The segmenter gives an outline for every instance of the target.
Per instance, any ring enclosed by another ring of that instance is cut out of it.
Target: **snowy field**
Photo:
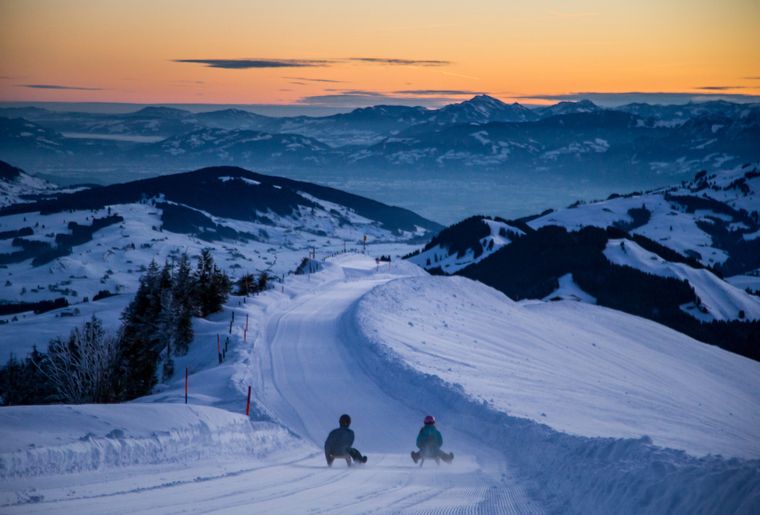
[[[361,301],[357,315],[359,325],[368,338],[399,356],[406,364],[423,373],[434,375],[453,385],[457,385],[475,400],[510,415],[531,419],[567,433],[586,436],[629,438],[650,437],[656,445],[684,450],[694,455],[718,454],[760,459],[760,363],[697,341],[654,322],[605,308],[574,301],[517,303],[492,288],[462,277],[422,277],[395,281],[373,291]]]
[[[195,323],[196,337],[187,356],[176,360],[177,377],[157,387],[153,395],[125,405],[3,408],[0,425],[0,511],[10,513],[327,513],[648,513],[752,513],[760,509],[758,363],[694,341],[657,324],[603,308],[571,302],[517,304],[489,288],[461,278],[430,277],[409,262],[379,267],[372,258],[343,254],[329,260],[321,273],[287,278],[283,286],[245,301],[233,296],[223,312]],[[320,445],[343,411],[353,415],[357,447],[370,458],[366,466],[326,468]],[[409,457],[422,417],[430,412],[438,418],[445,448],[457,454],[452,465],[415,467]],[[225,363],[217,364],[216,335],[231,338]],[[253,388],[252,424],[243,416],[248,385]],[[190,372],[189,407],[184,406],[184,367]],[[246,314],[250,329],[244,336]]]

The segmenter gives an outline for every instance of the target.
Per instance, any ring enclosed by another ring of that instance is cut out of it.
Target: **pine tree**
[[[204,317],[220,310],[230,290],[231,282],[225,273],[218,267],[214,263],[210,248],[204,248],[201,254],[195,274],[196,288],[196,298],[199,316]]]
[[[123,398],[131,399],[148,393],[156,383],[156,371],[157,361],[161,348],[157,336],[157,325],[161,309],[160,290],[160,276],[157,264],[153,261],[148,268],[147,272],[141,277],[137,293],[122,315],[122,341],[121,370],[122,376],[121,393]]]
[[[268,287],[269,280],[269,276],[266,271],[265,271],[260,274],[257,285],[258,291],[265,291]]]
[[[39,351],[35,346],[30,354],[23,360],[19,360],[12,354],[4,367],[0,368],[0,404],[7,406],[16,405],[47,404],[57,401],[54,390],[45,376],[41,373],[40,369],[46,358],[45,354]]]
[[[172,291],[174,302],[174,317],[175,323],[174,332],[175,354],[182,355],[186,354],[190,343],[193,337],[192,320],[192,315],[194,311],[193,286],[193,280],[191,273],[190,260],[185,252],[180,257],[173,278],[173,287]]]
[[[250,273],[246,273],[237,281],[237,285],[238,289],[237,294],[243,296],[247,296],[251,294],[256,292],[257,287],[254,275]]]
[[[176,323],[172,278],[172,268],[167,261],[161,271],[159,278],[159,286],[160,308],[158,316],[158,324],[156,338],[159,348],[159,352],[164,354],[165,358],[162,373],[162,381],[170,378],[173,373],[173,366],[172,353],[175,349]]]

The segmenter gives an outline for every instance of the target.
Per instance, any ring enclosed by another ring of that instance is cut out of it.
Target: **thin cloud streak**
[[[307,105],[340,108],[348,108],[367,107],[379,105],[397,105],[410,106],[439,107],[448,103],[457,101],[456,99],[439,97],[403,97],[393,96],[377,92],[356,90],[344,93],[317,95],[303,97],[298,100],[298,104]]]
[[[300,81],[316,82],[325,83],[344,83],[347,81],[329,79],[319,78],[312,78],[292,76],[293,77],[285,76],[284,75],[283,79],[287,79],[291,80]]]
[[[443,60],[423,60],[413,59],[391,58],[369,57],[351,57],[346,60],[353,62],[387,65],[398,66],[431,66],[429,67],[446,66],[453,64],[449,61]]]
[[[462,90],[447,90],[425,89],[421,89],[417,90],[402,90],[394,91],[393,94],[406,95],[417,95],[421,96],[436,95],[476,95],[483,94],[483,91]]]
[[[171,62],[189,64],[200,64],[210,68],[229,69],[257,69],[324,67],[345,63],[355,63],[377,65],[437,67],[447,66],[452,63],[444,60],[367,57],[350,57],[348,58],[304,59],[274,59],[252,58],[230,59],[175,59]],[[329,82],[328,78],[316,81]]]
[[[324,60],[315,60],[251,59],[176,59],[172,61],[178,63],[201,64],[211,68],[230,69],[256,69],[279,68],[316,67],[330,65],[330,61]]]
[[[701,86],[694,89],[716,91],[720,91],[736,89],[745,89],[748,87],[744,86]]]
[[[584,99],[588,99],[599,105],[607,107],[613,107],[631,103],[642,102],[654,104],[682,104],[690,102],[701,102],[713,100],[724,100],[743,103],[754,102],[760,102],[760,95],[738,94],[704,93],[682,92],[576,92],[578,93],[518,95],[512,98],[532,100],[565,101],[576,101]]]
[[[60,85],[54,84],[18,84],[17,87],[20,87],[32,89],[64,90],[96,91],[100,91],[104,89],[100,88],[88,87],[76,86]]]

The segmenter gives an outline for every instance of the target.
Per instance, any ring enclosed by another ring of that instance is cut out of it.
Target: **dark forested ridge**
[[[701,322],[684,312],[679,306],[690,303],[701,304],[688,282],[649,274],[636,269],[611,263],[603,253],[610,239],[634,239],[621,229],[589,227],[573,232],[557,226],[546,226],[515,239],[508,245],[482,260],[463,269],[458,274],[480,281],[497,289],[514,299],[544,298],[558,288],[561,275],[570,274],[581,289],[596,298],[598,304],[656,321],[698,339],[760,361],[760,321]],[[652,248],[657,248],[656,242],[644,243]],[[646,241],[645,237],[637,236],[636,242]]]
[[[425,232],[438,231],[441,226],[406,209],[386,205],[370,199],[331,188],[310,183],[255,173],[236,167],[213,167],[182,173],[93,188],[69,193],[60,193],[51,198],[25,204],[16,204],[0,209],[0,216],[38,211],[44,214],[60,212],[71,209],[78,210],[99,209],[109,205],[132,203],[151,198],[158,197],[205,211],[215,216],[254,222],[258,217],[257,212],[270,211],[282,216],[292,215],[299,207],[316,207],[314,202],[300,193],[305,193],[319,199],[345,206],[363,217],[379,222],[384,228],[395,232],[402,231],[417,232],[419,227]]]

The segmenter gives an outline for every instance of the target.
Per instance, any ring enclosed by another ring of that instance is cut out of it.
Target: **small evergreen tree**
[[[231,282],[225,273],[218,267],[214,263],[210,248],[204,248],[201,254],[195,274],[196,286],[196,298],[199,316],[203,317],[221,310],[223,304],[226,299],[231,287]]]
[[[174,271],[172,293],[174,302],[173,306],[174,312],[174,320],[175,324],[174,329],[174,350],[177,355],[182,355],[186,354],[193,337],[192,320],[192,315],[195,310],[193,292],[194,286],[189,258],[185,252],[180,257],[178,262],[176,271]]]
[[[237,282],[237,294],[243,296],[247,296],[251,294],[256,292],[257,284],[254,275],[250,273],[245,273]]]
[[[258,281],[257,286],[258,291],[265,291],[268,287],[269,282],[270,278],[267,272],[265,271],[260,274]]]
[[[47,404],[56,401],[55,392],[46,377],[41,373],[40,368],[46,356],[34,346],[32,352],[23,360],[18,360],[14,355],[10,356],[6,365],[0,369],[0,405],[10,406],[15,405]]]
[[[122,380],[120,395],[126,399],[131,399],[148,393],[156,383],[156,368],[161,346],[157,336],[157,326],[161,309],[160,292],[160,278],[158,266],[152,261],[145,274],[141,277],[139,287],[132,301],[122,314],[122,331],[121,376]]]

